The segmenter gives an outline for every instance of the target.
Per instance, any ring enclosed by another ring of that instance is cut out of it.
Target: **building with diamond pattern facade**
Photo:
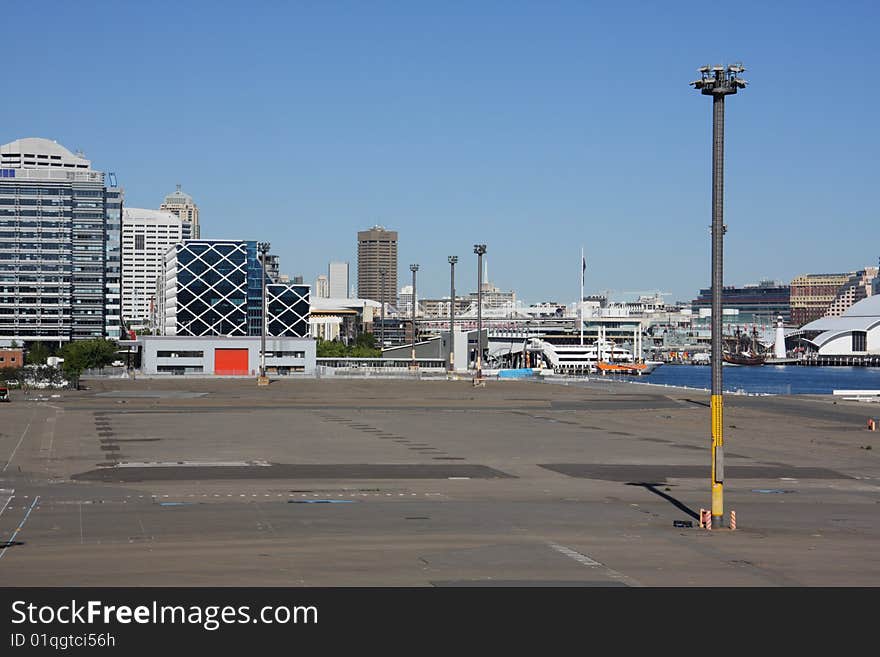
[[[262,320],[262,269],[255,241],[231,240],[188,240],[168,248],[163,266],[162,291],[156,295],[160,298],[159,317],[160,334],[167,336],[205,337],[210,336],[260,336]],[[276,282],[267,272],[267,336],[305,338],[309,336],[309,285]]]

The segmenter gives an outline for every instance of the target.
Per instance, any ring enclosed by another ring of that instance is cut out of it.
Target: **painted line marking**
[[[2,472],[5,472],[12,461],[17,451],[28,432],[31,426],[36,409],[35,408],[32,412],[31,418],[25,428],[16,446],[13,450],[9,458],[6,463],[2,469]]]
[[[36,506],[39,500],[39,496],[36,496],[27,512],[18,526],[6,542],[6,544],[0,553],[0,560],[4,557],[8,548],[19,533],[21,532],[31,513]]]
[[[4,489],[5,492],[9,492],[9,495],[6,501],[0,509],[0,517],[6,509],[10,502],[14,497],[14,489],[10,490],[8,489]]]
[[[570,548],[554,543],[548,543],[549,546],[556,551],[588,567],[599,567],[603,564]]]
[[[630,586],[642,586],[639,582],[595,560],[590,557],[565,546],[552,542],[546,544],[552,549],[590,568],[601,568],[612,579],[620,581]]]

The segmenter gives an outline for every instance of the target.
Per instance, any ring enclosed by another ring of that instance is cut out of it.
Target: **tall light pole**
[[[381,282],[381,288],[380,292],[381,302],[381,313],[380,336],[380,350],[384,348],[385,344],[384,342],[385,308],[385,278],[388,270],[382,267],[379,271]]]
[[[412,336],[411,359],[411,368],[414,369],[417,367],[416,362],[416,274],[419,269],[419,264],[411,264],[410,269],[412,273]]]
[[[474,252],[478,257],[478,286],[477,295],[478,299],[477,318],[477,334],[476,375],[474,381],[475,385],[482,380],[482,320],[481,316],[482,306],[482,258],[487,249],[485,244],[474,244]]]
[[[450,345],[449,368],[450,373],[454,371],[454,356],[455,336],[454,327],[455,329],[454,318],[455,294],[455,265],[458,260],[458,256],[451,255],[447,257],[451,268],[450,299]]]
[[[698,69],[701,75],[700,79],[690,83],[704,95],[713,97],[712,179],[712,250],[711,370],[712,374],[711,395],[711,446],[712,452],[711,477],[711,527],[724,527],[723,487],[724,479],[723,438],[722,337],[723,241],[726,228],[723,223],[724,109],[725,96],[735,94],[748,83],[737,76],[745,70],[741,63],[727,66],[704,66]]]
[[[270,248],[270,242],[257,242],[257,249],[260,254],[262,283],[261,304],[261,339],[260,362],[260,373],[258,381],[258,385],[267,385],[268,381],[266,374],[265,360],[266,342],[267,320],[267,311],[268,305],[266,295],[266,256]]]

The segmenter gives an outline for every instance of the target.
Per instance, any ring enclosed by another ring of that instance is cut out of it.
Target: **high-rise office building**
[[[162,334],[168,336],[259,336],[261,332],[262,306],[262,267],[257,252],[256,242],[236,240],[190,240],[170,247],[165,255],[162,279],[160,322]],[[279,283],[267,276],[267,334],[276,337],[308,337],[310,307],[309,286]]]
[[[41,138],[24,138],[0,146],[0,340],[24,342],[42,341],[62,343],[72,340],[119,336],[120,326],[121,217],[123,193],[116,185],[115,176],[92,169],[90,161],[53,141]]]
[[[157,305],[156,295],[157,279],[162,274],[165,255],[169,247],[189,238],[190,225],[168,211],[134,208],[127,208],[123,211],[122,226],[122,313],[125,324],[131,328],[153,327],[156,323],[155,312]]]
[[[328,268],[329,293],[329,297],[334,298],[348,298],[349,292],[349,262],[330,262]]]
[[[381,226],[374,226],[367,230],[358,232],[358,298],[368,299],[384,303],[393,303],[398,289],[398,232],[390,231]],[[382,271],[385,273],[383,282]]]
[[[164,201],[160,206],[160,210],[168,211],[174,214],[183,221],[187,221],[192,225],[191,239],[200,239],[199,208],[194,202],[191,196],[181,190],[181,186],[179,183],[175,192],[166,196]]]

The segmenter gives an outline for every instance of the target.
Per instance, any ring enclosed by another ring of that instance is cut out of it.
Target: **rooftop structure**
[[[168,195],[160,206],[160,210],[168,211],[178,216],[181,220],[190,222],[192,226],[191,237],[194,239],[200,239],[199,209],[190,195],[182,191],[180,183],[178,184],[175,192]]]

